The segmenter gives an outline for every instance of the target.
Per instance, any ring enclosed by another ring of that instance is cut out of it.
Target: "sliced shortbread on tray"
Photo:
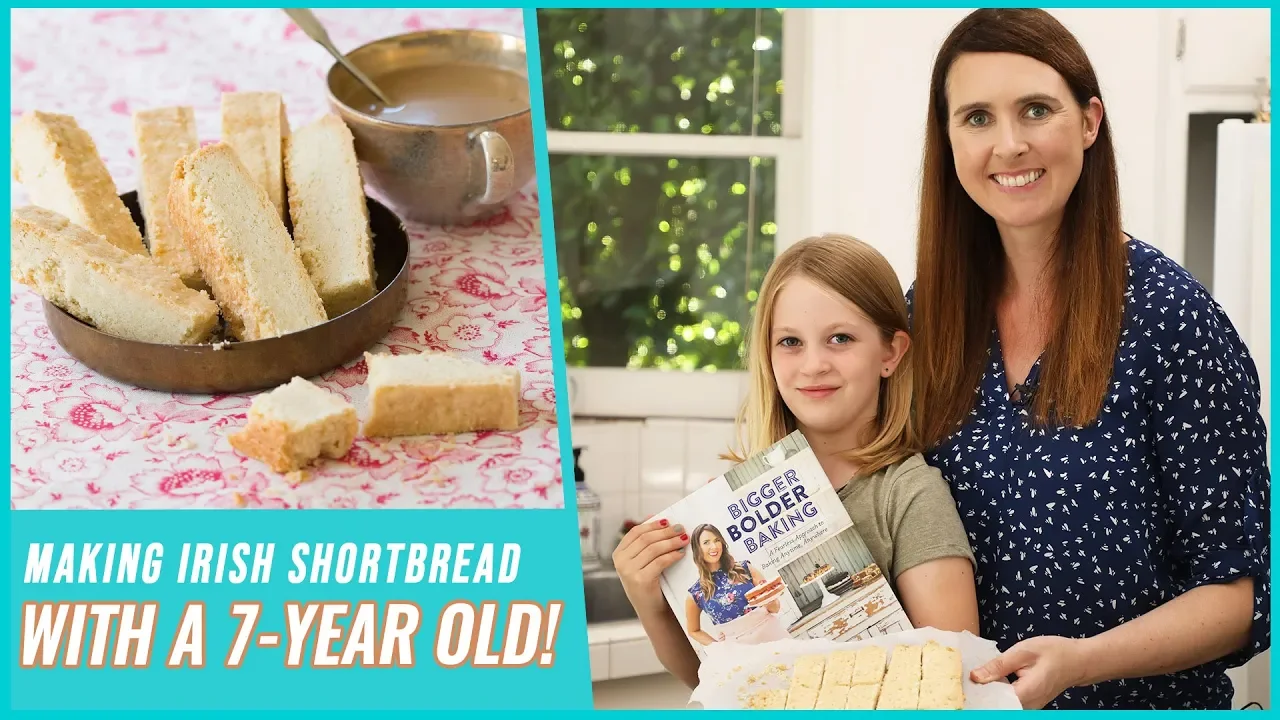
[[[812,710],[816,709],[819,691],[818,689],[804,686],[794,686],[789,690],[787,701],[784,709],[789,710]]]
[[[170,213],[222,310],[230,335],[244,342],[279,336],[316,326],[328,320],[324,308],[287,230],[261,186],[255,183],[234,152],[223,142],[205,147],[183,158],[176,166],[169,195]]]
[[[221,96],[221,141],[233,149],[251,176],[266,192],[271,203],[283,221],[287,213],[283,167],[283,140],[290,133],[284,101],[279,92],[227,92]]]
[[[822,679],[826,664],[826,656],[818,655],[808,655],[798,658],[793,668],[792,687],[807,687],[816,690],[820,688]]]
[[[855,685],[862,684],[879,684],[883,678],[886,669],[887,657],[887,651],[882,646],[870,645],[858,650],[853,674],[851,678],[851,684]]]
[[[132,114],[139,169],[138,198],[144,216],[147,240],[152,257],[175,270],[187,285],[196,288],[206,288],[197,264],[185,245],[179,231],[171,222],[168,205],[168,193],[174,169],[181,158],[197,150],[199,145],[194,112],[191,107],[180,106],[140,110]]]
[[[197,344],[208,340],[218,323],[218,307],[205,293],[185,286],[177,273],[145,256],[126,252],[100,236],[74,224],[58,213],[29,205],[13,211],[11,221],[11,272],[14,281],[27,285],[67,313],[107,334],[134,341],[169,344]]]
[[[844,710],[849,689],[847,686],[834,685],[824,685],[817,695],[816,702],[813,709],[818,710]]]
[[[373,247],[365,196],[351,132],[340,117],[327,113],[316,121],[295,130],[285,141],[285,174],[293,235],[302,259],[330,318],[338,317],[368,301],[376,293]]]
[[[875,683],[855,685],[850,688],[846,698],[845,710],[872,710],[876,709],[881,687],[880,682]]]
[[[963,710],[964,704],[962,659],[959,651],[932,641],[923,646],[921,679],[918,709],[925,710]]]
[[[832,686],[848,687],[850,685],[856,662],[857,650],[839,650],[831,653],[826,662],[823,679],[823,687]]]
[[[915,710],[918,706],[921,676],[921,646],[898,645],[894,649],[883,680],[877,706],[878,710]]]
[[[24,114],[13,123],[12,166],[15,179],[25,187],[31,203],[53,211],[86,230],[101,236],[113,245],[132,254],[147,255],[140,230],[117,193],[117,188],[90,135],[69,115],[33,111]]]

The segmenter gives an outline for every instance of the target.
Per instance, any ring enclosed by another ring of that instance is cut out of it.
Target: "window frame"
[[[635,133],[547,130],[548,155],[615,155],[641,157],[659,156],[744,159],[755,156],[772,158],[775,164],[775,255],[796,240],[807,215],[808,146],[805,132],[810,54],[807,46],[812,10],[786,9],[783,20],[781,78],[785,88],[782,98],[782,133],[778,136],[754,136]],[[567,367],[570,412],[573,417],[610,418],[662,418],[704,420],[730,420],[736,417],[747,388],[748,378],[745,370],[690,371],[591,367]]]

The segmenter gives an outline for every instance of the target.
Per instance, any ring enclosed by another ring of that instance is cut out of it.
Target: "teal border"
[[[532,2],[505,6],[524,10],[526,44],[528,49],[535,149],[538,161],[537,177],[547,284],[548,320],[552,338],[554,377],[566,508],[560,512],[567,526],[570,513],[576,515],[575,493],[572,487],[572,436],[566,367],[557,358],[563,358],[562,322],[559,313],[560,295],[547,146],[545,136],[545,114],[542,100],[541,63],[538,51],[537,25]],[[755,7],[759,4],[735,2],[705,3],[674,2],[653,4],[600,0],[594,3],[574,2],[539,2],[536,7],[590,7],[613,8],[644,7]],[[1053,3],[1047,9],[1119,7],[1178,8],[1212,7],[1212,3],[1168,2],[1136,2],[1117,4],[1081,1]],[[907,4],[888,3],[879,5],[845,2],[826,2],[820,0],[795,4],[786,2],[772,6],[787,8],[901,7]],[[91,717],[136,717],[153,714],[171,718],[173,713],[128,712],[94,712]],[[500,4],[463,2],[459,3],[419,3],[422,8],[453,7],[493,7]],[[382,3],[322,2],[311,7],[392,7]],[[909,5],[916,8],[971,7],[967,2],[921,2]],[[6,55],[11,55],[11,16],[5,13],[3,39]],[[11,652],[16,649],[9,622],[1,623],[6,648]],[[5,675],[3,686],[4,708],[9,706],[13,669]],[[1229,7],[1250,8],[1273,7],[1273,2],[1232,2]],[[2,519],[6,537],[13,542],[11,508]],[[612,714],[619,717],[653,717],[653,711],[626,711]],[[6,388],[11,378],[11,357],[7,352],[2,358]],[[562,652],[573,652],[575,638],[562,635],[559,645]],[[0,566],[7,576],[11,570],[9,553],[0,553]],[[11,433],[10,415],[0,413],[0,425],[7,436]],[[351,713],[308,713],[273,713],[277,715],[297,714],[304,717],[331,715],[346,717]],[[580,711],[557,711],[546,716],[560,718],[586,714]],[[7,168],[10,161],[10,144],[4,143],[0,153]],[[219,3],[200,7],[257,7],[252,4]],[[10,259],[9,245],[5,243],[0,248],[0,255],[7,266]],[[182,713],[181,717],[200,717],[214,713],[191,711]],[[986,5],[990,7],[1015,7],[1020,3],[997,2]],[[9,8],[45,8],[45,4],[18,4]],[[1275,314],[1278,304],[1272,299],[1272,330],[1278,325]],[[505,717],[508,713],[490,713],[474,712],[467,715]],[[168,3],[138,3],[142,7],[173,7]],[[65,7],[112,7],[93,4],[69,3]],[[586,637],[578,637],[575,646],[586,651]],[[1274,279],[1280,259],[1272,257],[1271,270]],[[39,717],[61,717],[70,713],[39,713]],[[11,322],[7,302],[0,313]],[[235,687],[221,687],[210,691],[235,692]],[[11,502],[11,490],[6,483],[4,497]],[[3,81],[7,90],[11,79],[6,74]],[[1274,683],[1277,673],[1273,663],[1271,676]],[[11,446],[6,444],[5,457],[9,458]],[[8,589],[11,613],[12,590]],[[1273,76],[1277,61],[1272,57]],[[422,688],[429,693],[440,688]],[[1272,19],[1273,39],[1276,20]],[[1273,144],[1272,161],[1274,166],[1275,149]],[[6,198],[6,205],[11,211],[10,200]],[[1269,441],[1274,444],[1274,430]],[[1085,712],[1087,718],[1097,714]],[[1277,602],[1273,597],[1273,613]],[[1118,711],[1103,711],[1113,715]]]
[[[570,575],[577,564],[576,556],[569,555],[557,560],[558,553],[570,553],[577,534],[575,493],[573,487],[572,446],[566,371],[563,363],[554,359],[563,357],[562,327],[552,211],[545,131],[545,114],[542,99],[536,18],[531,10],[517,4],[507,5],[463,2],[458,4],[436,3],[421,4],[422,9],[440,8],[445,9],[473,7],[508,9],[521,12],[525,27],[525,41],[533,68],[530,72],[532,123],[537,165],[537,189],[540,215],[547,219],[542,222],[548,322],[552,353],[553,379],[556,389],[557,433],[561,448],[561,469],[564,509],[518,511],[519,515],[499,510],[450,513],[460,520],[482,514],[500,524],[505,521],[513,526],[542,525],[546,528],[545,541],[536,549]],[[571,688],[549,682],[545,688],[547,695],[529,695],[529,705],[590,707],[586,628],[582,613],[583,589],[579,582],[565,582],[569,587],[552,588],[554,596],[565,603],[557,638],[558,665],[574,676]],[[17,713],[11,709],[15,683],[22,682],[15,658],[17,643],[15,624],[8,621],[0,624],[10,664],[3,681],[3,702],[0,706],[10,714],[44,716],[134,717],[155,714],[165,717],[174,717],[173,711],[66,711]],[[100,526],[105,521],[122,529],[141,516],[149,521],[174,516],[165,511],[104,511],[84,510],[87,516],[71,515],[74,511],[52,512],[48,529],[55,534],[57,525],[79,517],[90,519],[90,526]],[[2,519],[11,550],[0,554],[0,565],[9,581],[5,583],[10,614],[20,611],[14,604],[15,594],[11,573],[21,568],[14,565],[12,550],[16,543],[27,541],[15,537],[15,518],[21,517],[26,521],[30,516],[14,516],[11,486],[6,482],[4,492],[10,506]],[[436,683],[422,686],[420,690],[425,695],[465,688],[465,692],[476,693],[474,673],[468,673],[455,685],[441,686]],[[16,9],[53,9],[41,4],[10,5],[9,12],[4,14],[4,45],[6,54],[12,57],[12,11]],[[220,7],[271,10],[254,4],[213,3],[190,6],[194,8],[211,8]],[[230,712],[202,711],[196,698],[191,711],[182,711],[180,716],[205,715],[227,716]],[[237,692],[233,684],[214,681],[209,684],[210,693]],[[76,2],[60,6],[56,9],[87,7],[107,9],[120,6]],[[12,359],[10,353],[4,353],[5,386],[11,388]],[[321,2],[312,7],[361,8],[361,3]],[[274,512],[297,518],[293,511],[259,511],[269,514],[257,523],[270,524]],[[12,430],[10,414],[4,414],[0,426],[11,439]],[[11,161],[11,145],[6,141],[1,150],[6,169]],[[502,683],[484,680],[496,695],[503,695]],[[361,693],[358,681],[342,689],[350,696]],[[133,7],[167,8],[171,6],[166,3],[143,2]],[[0,251],[6,265],[10,262],[10,244],[4,243]],[[219,516],[229,518],[256,518],[259,513],[241,513]],[[7,303],[2,311],[12,333],[12,317]],[[5,449],[5,458],[12,460],[12,443],[12,439]],[[254,710],[250,714],[284,714],[280,711]],[[309,717],[329,712],[298,711]],[[388,4],[372,3],[363,7],[393,7]],[[11,77],[6,75],[3,83],[11,91]],[[6,208],[12,212],[12,198],[6,197]],[[322,516],[339,521],[339,513]],[[240,521],[232,524],[242,527],[253,524]],[[576,703],[583,694],[587,701],[585,705]],[[119,523],[112,522],[120,512],[130,513],[119,517]],[[428,512],[422,517],[430,522],[433,516]],[[7,283],[11,295],[13,287],[11,278]],[[366,516],[372,520],[389,515]],[[395,511],[376,510],[372,513],[386,513]],[[342,716],[349,716],[351,711],[341,711]],[[526,542],[526,553],[533,548]],[[329,540],[318,536],[313,540]],[[192,541],[208,539],[192,537]],[[385,591],[370,594],[385,595]],[[436,609],[423,608],[429,613]],[[563,682],[563,671],[558,678]]]
[[[571,411],[563,335],[558,259],[552,198],[546,122],[536,9],[527,7],[522,10],[529,78],[531,118],[544,263],[548,318],[555,391],[558,435],[561,454],[561,474],[565,509],[557,512],[567,527],[569,518],[573,517],[572,536],[578,537],[578,529],[571,420]],[[561,649],[580,648],[588,655],[584,664],[590,682],[587,625],[585,621],[585,587],[580,583],[577,588],[565,592],[576,592],[583,609],[583,622],[563,625],[557,644]],[[571,629],[577,634],[579,627],[582,631],[575,638],[566,631]]]
[[[542,236],[548,317],[551,340],[551,354],[556,395],[557,422],[561,455],[562,477],[566,509],[572,509],[576,518],[576,490],[574,486],[571,421],[571,409],[569,399],[569,385],[565,357],[559,284],[558,254],[555,234],[546,122],[536,9],[525,7],[523,13],[530,92],[531,123],[535,157],[537,188]]]
[[[11,633],[12,624],[6,621],[0,624],[8,661],[3,683],[3,708],[11,708],[12,696],[11,684],[17,671],[17,638]],[[12,338],[13,331],[9,299],[12,295],[12,280],[8,271],[11,260],[10,242],[5,242],[0,247],[0,257],[6,270],[5,275],[7,291],[6,299],[0,312],[3,316],[7,338]],[[6,101],[7,119],[6,141],[0,150],[4,168],[11,168],[11,147],[8,141],[12,133],[11,74],[5,74],[2,79]],[[10,552],[0,553],[0,571],[5,579],[6,606],[7,614],[20,611],[15,605],[11,582]],[[9,545],[13,543],[11,481],[5,481],[3,491],[7,511],[3,513],[3,536]],[[0,413],[0,427],[6,440],[4,447],[5,466],[12,468],[12,443],[11,412]],[[12,398],[11,349],[7,347],[0,364],[3,368],[3,380],[6,391]],[[3,15],[3,45],[5,57],[12,57],[11,27],[12,11]],[[11,195],[6,192],[4,201],[7,216],[12,214]]]

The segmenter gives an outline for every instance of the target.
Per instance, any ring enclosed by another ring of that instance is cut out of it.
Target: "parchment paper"
[[[851,642],[805,639],[790,639],[755,645],[716,643],[706,648],[707,653],[699,672],[699,684],[690,698],[690,705],[700,705],[703,709],[743,710],[747,697],[761,689],[789,689],[793,662],[802,655],[877,645],[885,648],[891,656],[895,645],[922,645],[931,640],[958,649],[962,656],[965,709],[1020,710],[1021,706],[1011,684],[997,682],[981,686],[969,680],[969,672],[1000,655],[996,644],[967,632],[959,633],[922,628]]]

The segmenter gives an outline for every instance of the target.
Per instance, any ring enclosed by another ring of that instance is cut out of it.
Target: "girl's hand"
[[[638,611],[665,611],[666,604],[659,587],[658,579],[662,572],[683,557],[689,537],[679,525],[668,525],[666,519],[639,525],[628,531],[612,555],[613,564],[629,599]]]
[[[972,672],[971,679],[976,683],[984,684],[1005,679],[1009,674],[1018,676],[1013,686],[1024,709],[1042,709],[1066,690],[1084,684],[1087,671],[1087,658],[1079,640],[1052,636],[1043,636],[1029,639],[1016,644],[1003,654]]]

